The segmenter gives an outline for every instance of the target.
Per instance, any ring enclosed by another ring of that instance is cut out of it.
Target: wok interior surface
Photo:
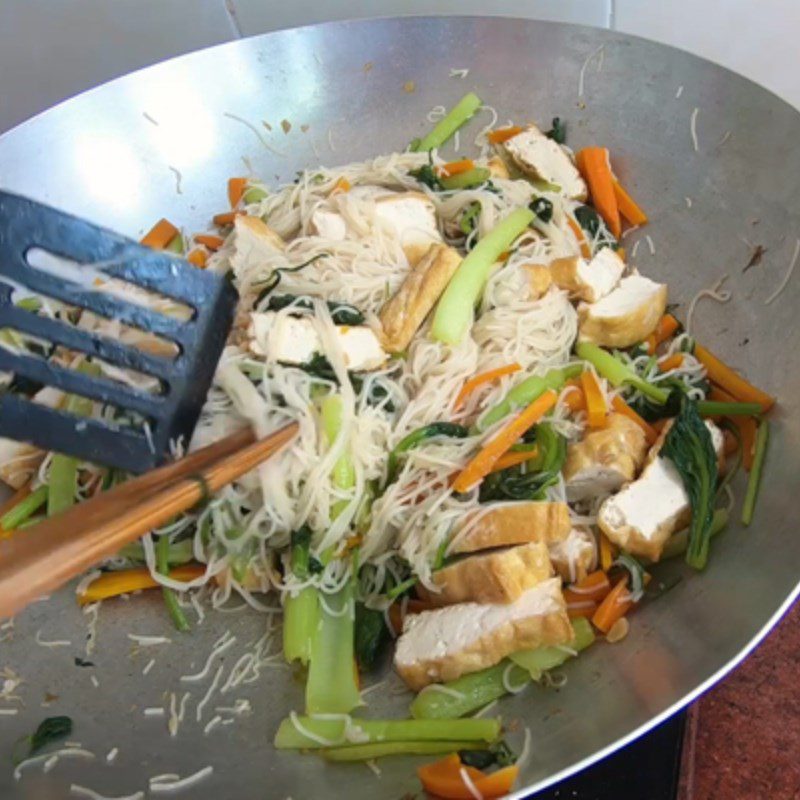
[[[162,215],[197,231],[226,206],[225,180],[252,170],[269,184],[293,180],[295,171],[321,163],[332,166],[403,148],[430,127],[425,114],[474,90],[497,111],[498,123],[566,119],[569,146],[608,145],[620,178],[647,210],[652,223],[623,242],[631,254],[634,240],[643,238],[634,260],[648,276],[666,283],[684,321],[691,297],[728,274],[729,303],[700,302],[693,332],[705,345],[779,399],[759,506],[749,530],[734,522],[713,544],[709,566],[702,576],[675,562],[658,567],[655,582],[670,591],[635,614],[628,638],[616,645],[601,644],[563,669],[569,681],[561,690],[533,687],[499,705],[504,720],[531,731],[531,753],[518,787],[540,788],[651,726],[725,672],[769,629],[797,591],[800,542],[792,519],[800,465],[800,382],[795,365],[800,335],[795,313],[800,297],[797,276],[770,306],[763,304],[785,275],[800,229],[796,176],[800,173],[800,114],[756,84],[686,53],[614,32],[532,21],[454,17],[393,19],[336,23],[274,33],[209,49],[135,73],[62,104],[0,137],[0,185],[136,237]],[[158,596],[108,602],[100,609],[95,652],[85,653],[87,624],[69,588],[21,614],[1,651],[0,667],[21,676],[19,714],[0,718],[2,763],[10,765],[12,744],[50,714],[67,714],[75,720],[74,738],[96,754],[95,760],[65,760],[45,775],[35,766],[17,783],[8,766],[0,770],[2,797],[63,797],[72,782],[114,795],[146,788],[148,776],[172,771],[184,776],[212,764],[214,773],[190,792],[192,797],[396,797],[419,790],[411,758],[386,759],[380,780],[362,765],[336,766],[310,756],[275,751],[270,741],[280,719],[302,704],[302,686],[280,662],[262,669],[259,679],[211,702],[222,706],[247,697],[254,712],[206,735],[191,710],[174,738],[166,732],[166,719],[143,716],[143,708],[164,704],[163,692],[190,693],[195,704],[208,685],[181,682],[179,677],[201,669],[214,641],[227,629],[238,641],[225,656],[226,670],[261,637],[270,618],[251,611],[210,615],[187,636],[173,632]],[[369,715],[404,716],[411,698],[386,666],[383,687],[369,695]],[[127,633],[168,636],[172,643],[138,649]],[[484,111],[461,135],[461,154],[491,115]],[[748,242],[769,248],[761,265],[742,273],[753,251]],[[694,149],[689,121],[695,108],[698,149]],[[34,642],[39,638],[70,642],[50,649]],[[75,666],[76,655],[95,662],[94,669]],[[112,746],[120,750],[112,766],[104,758]],[[450,76],[453,69],[469,69],[465,77]]]

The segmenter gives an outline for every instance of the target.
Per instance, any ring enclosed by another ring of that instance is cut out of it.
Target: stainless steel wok
[[[625,183],[651,214],[652,225],[626,241],[629,254],[636,236],[651,235],[655,253],[643,240],[634,260],[646,274],[669,282],[672,301],[682,304],[727,273],[733,298],[726,306],[704,301],[697,315],[696,334],[708,346],[781,398],[756,520],[748,531],[735,524],[714,542],[709,568],[700,576],[673,562],[656,571],[664,585],[682,577],[668,594],[635,614],[629,638],[615,646],[600,644],[565,669],[569,683],[559,691],[534,687],[499,704],[504,718],[530,727],[533,747],[516,796],[547,785],[627,743],[696,697],[740,661],[763,637],[799,592],[800,543],[794,519],[800,469],[800,381],[798,377],[800,274],[771,306],[763,305],[786,271],[800,227],[800,114],[765,90],[709,62],[661,45],[607,31],[522,20],[449,17],[342,22],[274,33],[189,55],[117,80],[56,107],[0,137],[0,184],[135,236],[163,215],[197,230],[226,205],[225,180],[252,169],[269,183],[289,180],[303,167],[348,162],[402,147],[429,127],[425,113],[474,89],[505,120],[566,118],[570,145],[607,144]],[[249,697],[254,712],[204,735],[194,709],[209,684],[185,684],[178,677],[202,667],[213,641],[228,627],[238,640],[225,655],[226,670],[264,630],[264,618],[250,611],[210,616],[188,636],[172,632],[158,596],[106,603],[100,610],[95,654],[84,654],[87,625],[67,590],[20,615],[10,638],[0,643],[0,665],[21,676],[19,714],[0,718],[0,796],[65,798],[72,782],[115,796],[147,788],[147,777],[170,771],[184,776],[213,764],[213,775],[184,796],[218,798],[398,797],[419,790],[411,759],[386,759],[379,779],[363,766],[331,766],[314,757],[275,752],[270,742],[278,720],[302,703],[300,685],[285,668],[264,669],[259,680],[211,701],[213,707]],[[45,775],[37,765],[14,782],[9,762],[12,743],[51,714],[68,714],[76,720],[73,738],[97,755],[94,760],[62,760]],[[144,707],[164,705],[164,691],[191,692],[184,721],[174,739],[167,734],[165,718],[143,716]],[[404,714],[410,698],[387,672],[388,684],[370,695],[369,714]],[[169,636],[172,644],[137,649],[128,632]],[[770,249],[762,264],[743,273],[751,252],[748,242]],[[689,120],[696,107],[697,152],[693,146]],[[90,658],[96,668],[77,667],[74,656]],[[35,642],[61,640],[70,644],[47,648]],[[104,755],[115,746],[120,754],[108,765]],[[451,70],[464,68],[467,77],[451,77]],[[461,132],[462,152],[472,135]]]

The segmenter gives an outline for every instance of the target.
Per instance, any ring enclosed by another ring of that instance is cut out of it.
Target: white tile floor
[[[610,27],[672,44],[717,61],[758,81],[800,108],[800,50],[796,47],[800,27],[800,0],[569,0],[326,0],[117,0],[0,0],[0,132],[76,93],[117,76],[169,57],[235,38],[322,20],[398,14],[448,13],[522,16]]]

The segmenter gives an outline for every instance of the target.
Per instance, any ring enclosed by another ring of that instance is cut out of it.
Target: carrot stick
[[[477,388],[487,383],[492,382],[506,375],[512,374],[520,370],[521,366],[516,362],[511,364],[481,373],[466,381],[456,397],[455,408],[459,408],[467,397]]]
[[[227,189],[229,202],[232,209],[234,209],[238,206],[247,187],[247,179],[242,177],[229,178]]]
[[[474,168],[475,165],[473,160],[468,158],[446,163],[439,168],[438,169],[439,175],[443,177],[447,177],[466,172]]]
[[[208,248],[209,250],[214,251],[218,250],[224,243],[223,238],[215,235],[205,234],[198,234],[194,236],[194,241]]]
[[[344,193],[348,192],[352,188],[351,184],[348,179],[344,177],[340,177],[335,184],[332,190],[331,189],[331,194],[340,193]]]
[[[563,591],[563,595],[566,602],[575,602],[582,600],[602,601],[611,590],[611,584],[605,571],[597,570]]]
[[[563,401],[572,412],[577,412],[586,410],[586,398],[579,380],[571,379],[565,386],[565,390],[562,394]]]
[[[164,249],[169,243],[179,232],[177,228],[170,222],[166,219],[162,217],[139,242],[143,245],[158,250]]]
[[[648,445],[652,445],[658,437],[658,432],[627,404],[621,396],[617,395],[612,398],[612,406],[615,411],[629,418],[643,429]]]
[[[596,376],[592,370],[584,370],[581,376],[581,380],[583,391],[586,401],[588,424],[589,428],[600,428],[604,426],[606,422],[607,408],[606,399]]]
[[[709,379],[728,392],[736,400],[744,402],[756,402],[761,404],[763,411],[767,412],[775,403],[775,398],[752,385],[711,353],[699,344],[695,344],[694,356],[705,366]]]
[[[199,268],[204,268],[208,259],[208,254],[203,250],[195,247],[187,256],[187,261],[195,266]]]
[[[566,219],[569,226],[576,238],[579,245],[581,256],[585,259],[589,260],[591,257],[591,251],[582,230],[576,221],[570,216],[566,214]]]
[[[658,367],[661,372],[667,372],[679,368],[683,362],[683,354],[677,353],[664,358],[658,362]]]
[[[213,217],[213,223],[218,226],[221,227],[232,225],[236,216],[240,215],[244,212],[238,211],[232,211],[228,212],[225,212],[218,214]]]
[[[614,177],[613,180],[613,188],[619,212],[624,219],[632,225],[639,226],[646,224],[649,218],[646,215]]]
[[[161,586],[154,580],[147,567],[141,567],[104,573],[91,583],[82,594],[78,596],[78,602],[82,605],[136,591]],[[186,564],[175,568],[169,572],[169,577],[176,580],[188,582],[201,576],[205,573],[205,565],[199,564]]]
[[[590,619],[596,612],[598,605],[595,601],[589,600],[575,600],[566,603],[567,614],[570,619],[583,618]]]
[[[487,137],[489,142],[493,144],[499,144],[504,142],[522,132],[523,128],[519,126],[510,126],[503,128],[494,130],[489,133]]]
[[[613,178],[610,167],[608,149],[599,147],[588,147],[579,152],[577,160],[578,167],[587,183],[593,204],[615,238],[619,238],[621,231],[621,225],[619,211],[613,185]]]
[[[450,800],[473,800],[477,795],[487,800],[501,797],[509,793],[518,775],[519,768],[515,765],[503,768],[488,775],[480,770],[463,765],[458,755],[454,753],[438,761],[418,767],[417,772],[424,789],[432,795]],[[463,780],[465,772],[478,794]]]
[[[626,576],[619,580],[600,605],[592,618],[592,623],[601,631],[606,634],[618,619],[624,616],[634,604],[627,589],[628,578]]]
[[[468,464],[456,478],[452,488],[457,492],[466,492],[482,480],[489,472],[500,457],[536,422],[557,402],[557,393],[552,390],[547,390],[535,400],[515,418],[504,426],[482,449]]]
[[[614,559],[614,550],[612,544],[605,534],[601,532],[600,535],[599,547],[600,553],[600,563],[602,571],[607,572],[611,569],[612,563]]]
[[[680,327],[680,324],[676,318],[670,314],[665,314],[659,321],[655,329],[645,341],[647,345],[649,354],[653,354],[661,343],[672,337]]]
[[[531,450],[521,451],[510,451],[500,457],[495,463],[489,474],[496,472],[521,464],[538,456],[538,450],[535,448]]]

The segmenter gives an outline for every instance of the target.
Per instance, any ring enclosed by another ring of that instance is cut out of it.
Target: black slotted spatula
[[[0,191],[0,330],[13,331],[158,379],[161,389],[155,393],[55,363],[53,359],[16,351],[0,340],[0,371],[135,414],[147,421],[147,427],[79,417],[66,410],[49,408],[12,392],[0,393],[0,436],[26,442],[92,462],[140,473],[164,461],[172,441],[187,444],[198,418],[232,323],[238,294],[226,278],[200,270],[172,254],[150,249],[119,235],[33,201]],[[154,355],[114,339],[29,310],[15,303],[12,294],[19,289],[61,302],[154,335],[175,345],[175,357]],[[177,319],[108,292],[98,291],[93,279],[98,273],[165,297],[189,308],[188,320]],[[87,280],[33,267],[30,263],[30,252],[40,251],[77,265],[77,273],[85,269]]]

